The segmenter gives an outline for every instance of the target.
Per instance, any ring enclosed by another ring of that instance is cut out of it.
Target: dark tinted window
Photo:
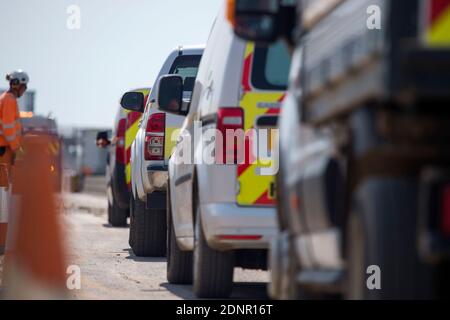
[[[194,86],[196,77],[198,72],[198,68],[200,63],[201,57],[200,55],[183,55],[185,56],[180,56],[176,58],[170,70],[169,74],[175,74],[179,75],[183,78],[184,86],[184,91],[193,91]]]
[[[288,82],[291,58],[287,47],[284,42],[280,41],[268,47],[262,46],[256,46],[254,55],[252,71],[252,84],[255,88],[263,90],[286,90]]]

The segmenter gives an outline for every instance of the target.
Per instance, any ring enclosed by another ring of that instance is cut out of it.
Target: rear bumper
[[[202,217],[202,226],[209,246],[217,250],[248,249],[267,249],[272,239],[277,233],[276,217],[276,208],[248,207],[241,207],[232,203],[220,203],[218,204],[204,204],[200,206]],[[255,238],[251,237],[247,239],[239,239],[239,236],[255,236]],[[226,239],[222,237],[226,235]]]
[[[166,191],[168,182],[168,165],[158,165],[160,164],[152,165],[154,164],[147,166],[147,172],[148,184],[146,187],[146,193],[151,193],[155,191]]]

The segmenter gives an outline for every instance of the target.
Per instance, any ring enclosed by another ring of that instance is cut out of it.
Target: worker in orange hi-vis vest
[[[8,184],[11,171],[11,166],[13,165],[16,153],[20,148],[21,144],[22,128],[20,122],[20,114],[17,101],[26,91],[29,78],[27,74],[21,70],[17,70],[7,75],[6,78],[10,85],[9,90],[0,96],[0,165],[3,169],[0,168],[0,181],[7,185],[2,187],[8,188]],[[3,252],[6,240],[7,224],[7,216],[5,217],[5,212],[2,212],[0,223],[0,254]],[[6,173],[8,177],[3,177]]]

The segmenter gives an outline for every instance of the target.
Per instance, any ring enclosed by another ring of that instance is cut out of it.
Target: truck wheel
[[[234,260],[234,255],[232,251],[221,252],[213,249],[208,246],[201,224],[201,217],[198,205],[197,208],[195,230],[194,253],[194,263],[193,282],[194,292],[198,298],[226,298],[231,295],[233,284]]]
[[[166,214],[165,210],[147,210],[145,202],[143,202],[138,199],[134,199],[132,216],[133,214],[133,221],[130,230],[130,239],[132,243],[131,247],[136,256],[143,257],[149,257],[147,256],[156,257],[165,256],[166,250]]]
[[[111,224],[112,208],[111,204],[110,204],[108,200],[107,216],[108,220],[108,224]]]
[[[133,196],[131,193],[130,200],[130,221],[129,240],[129,244],[132,249],[134,246],[134,231],[131,231],[135,229],[134,224],[134,201]]]
[[[178,246],[176,242],[174,227],[172,222],[170,222],[170,228],[168,229],[167,264],[167,278],[169,283],[176,284],[192,284],[193,272],[193,255],[192,251],[181,251]]]
[[[279,266],[280,270],[278,270],[279,274],[279,295],[273,298],[281,300],[314,300],[325,299],[325,296],[317,295],[310,293],[298,283],[297,279],[300,271],[301,270],[296,258],[297,253],[295,251],[294,243],[290,238],[288,234],[284,234],[278,243],[280,252],[278,259],[279,259]]]
[[[402,179],[374,178],[367,181],[357,189],[355,194],[353,208],[348,221],[347,242],[348,276],[345,291],[346,298],[351,299],[423,299],[431,297],[432,287],[432,270],[419,260],[417,246],[417,182],[412,179]],[[380,289],[376,284],[380,284]]]
[[[125,227],[127,224],[127,219],[128,213],[126,209],[121,209],[116,202],[114,198],[113,199],[113,203],[111,208],[110,223],[113,227]]]
[[[180,250],[176,241],[175,232],[173,221],[171,213],[170,198],[170,193],[168,190],[167,201],[168,231],[167,244],[167,278],[169,283],[176,284],[191,284],[193,275],[193,255],[192,251],[184,251]]]
[[[282,175],[282,173],[281,168],[275,178],[276,180],[276,187],[278,196],[276,197],[277,199],[277,203],[276,201],[277,207],[277,213],[276,213],[278,224],[278,230],[281,232],[287,230],[289,230],[288,225],[289,227],[289,224],[286,220],[286,209],[285,207],[288,202],[287,198],[287,194],[284,192],[283,187],[282,181],[284,181]]]
[[[298,283],[297,282],[297,275],[300,269],[296,260],[296,254],[293,249],[289,239],[286,240],[289,241],[283,245],[287,245],[286,250],[288,254],[281,258],[282,260],[282,269],[284,269],[281,275],[282,290],[281,295],[281,300],[298,300],[303,298],[303,296]]]

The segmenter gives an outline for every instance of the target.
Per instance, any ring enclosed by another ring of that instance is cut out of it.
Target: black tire
[[[132,193],[130,196],[130,225],[129,238],[129,242],[130,248],[133,248],[134,246],[134,236],[135,232],[131,230],[133,230],[135,229],[134,224],[134,201]]]
[[[138,199],[135,199],[132,208],[132,223],[130,227],[130,245],[135,255],[139,257],[161,257],[166,255],[166,234],[167,230],[166,215],[166,210],[150,210],[146,209],[146,204]]]
[[[288,252],[289,254],[287,260],[285,261],[287,264],[285,272],[283,272],[282,277],[282,289],[283,287],[282,298],[284,300],[296,300],[303,299],[306,297],[300,287],[296,280],[300,269],[296,260],[296,254],[294,251],[292,243],[289,243],[289,247]]]
[[[286,215],[286,210],[285,205],[288,203],[286,193],[284,193],[282,188],[283,188],[282,182],[284,181],[282,175],[281,168],[275,178],[276,180],[277,197],[276,198],[277,212],[276,217],[277,215],[278,227],[279,231],[283,231],[288,230],[289,223],[287,222]]]
[[[118,205],[113,196],[113,203],[111,208],[110,223],[113,227],[123,227],[127,226],[128,209],[121,209]]]
[[[234,255],[232,251],[219,252],[213,249],[208,246],[201,224],[201,217],[197,206],[196,214],[194,252],[193,282],[194,292],[198,298],[227,298],[231,295],[233,286],[234,259]]]
[[[107,214],[108,224],[112,224],[111,223],[112,207],[110,203],[109,204],[109,200],[108,203]]]
[[[353,208],[348,221],[347,244],[348,273],[345,294],[347,299],[357,300],[364,299],[426,299],[431,297],[432,289],[432,270],[419,260],[417,246],[417,182],[412,179],[402,179],[374,178],[367,181],[357,189],[355,194]],[[381,273],[381,289],[368,290],[367,281],[372,274],[367,273],[369,266],[378,266]]]
[[[176,241],[175,232],[173,222],[171,217],[169,217],[168,241],[167,246],[167,278],[169,283],[176,284],[192,284],[193,274],[193,251],[184,251],[180,250]]]
[[[281,243],[282,246],[280,254],[284,257],[280,257],[281,260],[280,265],[281,269],[280,290],[280,296],[275,298],[282,300],[314,300],[325,299],[326,297],[318,294],[314,295],[315,294],[309,292],[299,284],[297,280],[296,280],[301,269],[299,264],[296,258],[297,254],[295,251],[295,243],[291,240],[287,239],[288,243]]]

